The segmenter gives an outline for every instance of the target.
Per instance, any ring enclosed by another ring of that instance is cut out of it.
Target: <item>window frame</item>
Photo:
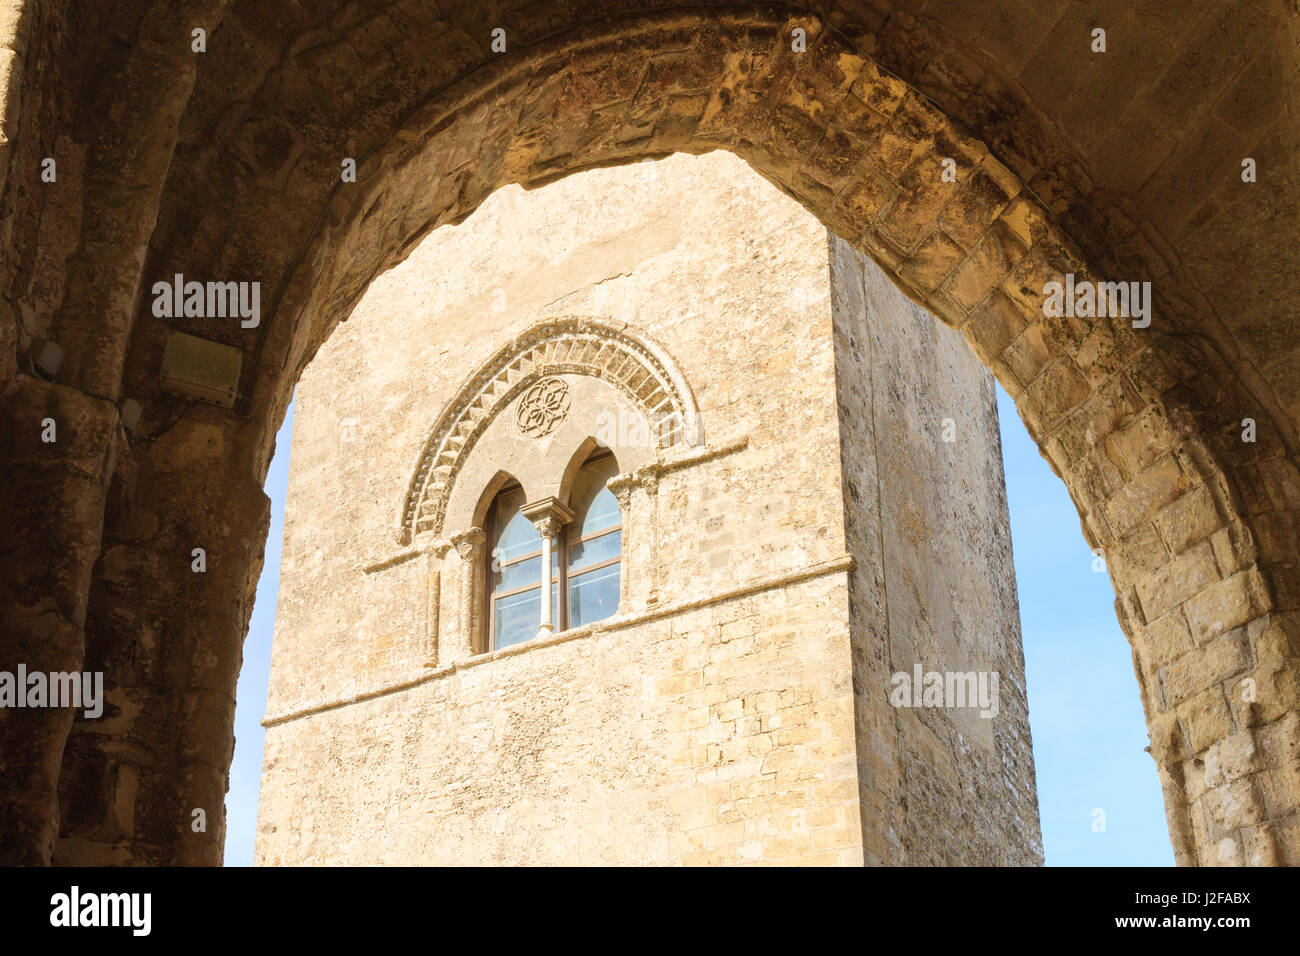
[[[569,581],[624,561],[623,542],[620,537],[619,555],[570,573],[570,548],[617,532],[621,535],[624,525],[620,510],[619,523],[570,541],[571,522],[560,529],[553,544],[554,576],[547,584],[557,586],[553,610],[555,634],[569,630]],[[483,654],[498,650],[496,644],[495,607],[498,599],[540,589],[543,585],[540,574],[538,583],[498,592],[492,584],[493,576],[498,573],[493,567],[493,554],[497,544],[498,502],[503,495],[523,489],[520,481],[512,479],[497,489],[488,508],[485,523],[485,585],[482,590],[484,631]],[[535,551],[501,564],[501,569],[534,559],[541,559],[541,546]],[[585,458],[580,469],[613,455],[611,450]]]
[[[580,577],[589,573],[622,561],[622,542],[620,541],[619,556],[586,566],[576,571],[568,571],[570,560],[570,549],[584,543],[622,531],[622,520],[618,524],[582,537],[565,544],[565,559],[566,578],[571,579]],[[567,539],[568,525],[564,530]]]
[[[490,546],[485,549],[485,586],[482,590],[484,604],[483,619],[486,625],[483,637],[483,652],[488,653],[496,650],[495,608],[497,600],[533,590],[541,591],[543,575],[539,566],[539,580],[536,584],[517,587],[506,591],[497,591],[492,582],[493,576],[498,573],[494,567],[493,553],[498,542],[498,505],[502,496],[522,489],[521,482],[512,479],[497,489],[489,506],[485,523],[485,540]],[[553,608],[557,629],[566,620],[567,604],[562,586],[559,597],[561,602]],[[540,543],[538,549],[525,555],[501,564],[501,569],[542,557]],[[567,526],[560,530],[553,548],[553,555],[557,553],[558,543],[567,537]],[[560,578],[563,571],[563,562],[556,561]]]

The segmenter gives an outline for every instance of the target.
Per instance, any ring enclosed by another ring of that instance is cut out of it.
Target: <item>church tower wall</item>
[[[872,487],[860,527],[844,517],[848,488],[861,486],[862,421],[848,426],[840,338],[871,309],[844,318],[843,259],[815,219],[732,156],[721,153],[584,172],[533,192],[504,188],[462,225],[437,231],[373,286],[308,367],[297,389],[256,857],[260,863],[858,863],[888,860],[867,807],[899,799],[864,755],[887,741],[886,687],[865,685],[861,658],[876,635],[849,601],[870,601],[871,577],[850,569],[880,557],[860,544],[881,521]],[[593,623],[541,629],[533,639],[499,647],[492,518],[513,487],[545,545],[563,556],[578,524],[580,465],[606,448],[613,453],[621,540],[617,609]],[[987,632],[1018,647],[1013,591],[982,603],[959,603],[946,611],[995,614]],[[1005,536],[1005,502],[993,497],[970,509],[960,535]],[[944,400],[967,388],[985,404],[992,386],[964,369]],[[976,415],[962,422],[996,440],[996,420]]]

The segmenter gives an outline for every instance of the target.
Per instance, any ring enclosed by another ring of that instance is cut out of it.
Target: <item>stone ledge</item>
[[[592,624],[567,630],[546,639],[535,639],[503,649],[473,656],[438,668],[417,677],[365,691],[343,698],[312,704],[302,708],[262,719],[261,725],[268,728],[293,720],[405,690],[426,682],[443,678],[459,671],[528,651],[592,637],[774,589],[838,573],[848,573],[854,566],[853,556],[846,554],[793,571],[756,580],[740,587],[709,596],[661,605],[649,610],[626,616],[617,615]]]

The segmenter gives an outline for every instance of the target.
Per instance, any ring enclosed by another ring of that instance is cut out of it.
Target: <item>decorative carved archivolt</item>
[[[446,405],[424,447],[408,487],[399,518],[398,543],[409,544],[418,533],[441,533],[451,489],[468,452],[498,413],[520,393],[558,374],[592,375],[619,389],[645,415],[662,448],[701,445],[703,437],[694,398],[679,369],[665,351],[630,329],[580,317],[562,317],[535,325],[497,352],[465,381],[452,400]]]

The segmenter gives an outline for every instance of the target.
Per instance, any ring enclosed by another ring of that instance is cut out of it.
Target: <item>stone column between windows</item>
[[[452,542],[443,540],[436,542],[425,550],[426,566],[426,602],[424,639],[421,654],[423,667],[435,668],[439,665],[440,649],[440,632],[442,591],[441,584],[443,566],[446,555],[452,546]]]
[[[659,587],[659,561],[661,552],[658,545],[659,529],[658,506],[658,492],[660,473],[658,466],[652,464],[637,471],[639,485],[643,489],[647,502],[646,512],[649,529],[649,536],[642,546],[642,552],[648,573],[648,587],[645,601],[647,609],[656,605],[660,602]]]
[[[618,614],[629,614],[658,603],[654,511],[659,472],[653,468],[643,468],[635,471],[614,476],[606,485],[618,500],[622,526],[622,558],[620,570],[620,589]],[[639,503],[634,493],[639,488],[644,494],[643,503]]]
[[[455,536],[450,540],[462,560],[461,603],[461,645],[455,657],[462,658],[472,656],[476,653],[477,642],[475,638],[479,629],[480,607],[478,581],[483,559],[485,536],[481,528],[473,527]]]
[[[554,541],[561,528],[573,519],[573,511],[553,497],[548,497],[522,506],[521,511],[535,526],[541,537],[541,604],[538,637],[553,634],[552,622],[554,614],[551,604],[551,570]]]
[[[619,603],[617,614],[624,615],[631,613],[635,603],[631,598],[633,582],[632,557],[635,542],[632,519],[632,503],[633,491],[640,483],[635,473],[618,474],[607,481],[606,486],[618,501],[622,529]]]

